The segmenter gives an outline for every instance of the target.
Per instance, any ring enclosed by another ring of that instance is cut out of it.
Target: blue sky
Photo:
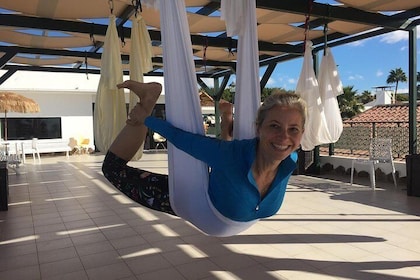
[[[374,93],[373,87],[387,85],[386,80],[390,71],[396,68],[402,68],[408,78],[408,33],[403,31],[397,31],[372,38],[366,39],[342,46],[331,48],[331,51],[337,64],[340,77],[344,86],[353,86],[358,93],[362,93],[365,89]],[[278,64],[266,87],[281,87],[290,90],[295,89],[301,70],[303,59],[295,59],[291,61]],[[398,92],[407,92],[408,87],[407,83],[399,83]],[[417,61],[420,61],[420,52],[417,48]],[[420,40],[417,38],[417,45],[420,45]]]

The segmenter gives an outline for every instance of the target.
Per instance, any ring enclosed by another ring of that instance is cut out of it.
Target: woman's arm
[[[202,161],[212,166],[223,164],[222,163],[220,158],[230,152],[230,141],[223,141],[219,139],[185,131],[174,126],[167,121],[152,117],[148,117],[145,121],[146,126],[157,132],[164,137],[176,147],[181,150]]]

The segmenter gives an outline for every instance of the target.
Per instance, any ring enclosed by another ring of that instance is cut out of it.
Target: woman
[[[227,141],[190,133],[174,127],[169,122],[149,116],[161,92],[161,85],[157,83],[140,83],[133,81],[126,81],[118,85],[119,88],[128,88],[140,97],[140,101],[131,111],[126,125],[114,141],[105,158],[102,169],[105,176],[113,185],[135,201],[152,209],[176,215],[171,207],[167,176],[153,173],[127,166],[127,162],[132,158],[145,139],[148,127],[160,134],[179,149],[208,164],[211,169],[209,176],[208,197],[212,208],[224,223],[240,226],[233,230],[219,231],[221,236],[232,235],[245,229],[259,219],[274,215],[281,206],[289,178],[296,167],[297,155],[295,151],[299,146],[303,134],[306,112],[305,103],[295,94],[274,94],[267,98],[263,105],[259,108],[256,120],[256,137],[252,139]],[[231,106],[222,105],[222,135],[226,138],[230,137],[232,118]]]

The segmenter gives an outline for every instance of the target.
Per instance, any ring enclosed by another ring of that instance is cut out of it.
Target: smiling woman
[[[232,235],[244,230],[261,218],[268,217],[277,213],[282,203],[289,178],[296,167],[297,155],[295,151],[299,146],[304,127],[306,107],[301,98],[294,94],[274,94],[268,97],[258,112],[256,125],[257,136],[251,139],[226,141],[185,131],[173,126],[169,122],[149,116],[162,88],[156,83],[145,84],[132,81],[126,81],[118,87],[126,87],[138,95],[141,101],[130,113],[127,124],[112,144],[104,160],[102,169],[105,177],[117,188],[126,195],[140,204],[152,209],[176,215],[178,214],[172,206],[171,194],[168,187],[168,176],[130,167],[127,164],[146,137],[147,127],[157,132],[179,149],[208,164],[211,169],[209,176],[209,185],[201,191],[207,198],[209,210],[201,210],[201,214],[196,213],[202,222],[208,223],[205,232],[211,235],[223,236]],[[197,195],[192,194],[182,198],[186,206],[196,201]],[[197,209],[207,209],[204,205],[200,204]],[[182,189],[183,185],[177,185],[177,189]],[[183,207],[179,201],[176,207]],[[213,216],[219,217],[217,223]]]
[[[163,53],[169,54],[164,65],[167,108],[167,122],[150,116],[162,89],[158,83],[141,83],[130,80],[119,84],[117,88],[128,88],[138,96],[140,101],[131,111],[125,126],[110,147],[104,160],[102,169],[105,177],[119,190],[140,204],[152,209],[176,215],[190,222],[206,234],[216,236],[231,236],[244,231],[260,219],[275,215],[282,204],[289,178],[296,167],[297,155],[295,151],[298,147],[302,136],[305,119],[305,105],[296,94],[272,94],[258,111],[260,100],[260,89],[257,72],[257,56],[256,39],[252,37],[240,36],[241,44],[238,54],[246,63],[237,74],[240,98],[235,99],[235,111],[234,140],[228,141],[205,136],[199,132],[203,129],[201,118],[197,118],[199,103],[192,64],[192,55],[184,50],[188,49],[189,37],[186,33],[185,15],[182,11],[183,0],[176,0],[160,5],[162,16],[162,29],[164,38],[177,38],[176,42],[168,41]],[[148,128],[160,134],[173,145],[168,146],[169,176],[130,167],[127,164],[144,141]],[[243,33],[257,35],[253,31],[255,19],[255,0],[230,2],[235,5],[244,5],[242,9],[247,16],[239,14],[240,18],[252,18]],[[183,28],[173,24],[173,20],[179,20]],[[229,118],[224,128],[232,129]],[[257,126],[255,126],[255,118],[258,110]],[[183,73],[183,79],[179,79],[179,72]]]

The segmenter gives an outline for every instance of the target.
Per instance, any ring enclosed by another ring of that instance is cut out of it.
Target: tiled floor
[[[351,186],[342,182],[303,176],[293,176],[284,204],[278,214],[259,223],[247,231],[237,236],[226,238],[218,238],[205,236],[185,221],[161,213],[149,211],[131,202],[114,189],[101,175],[100,167],[103,155],[82,155],[80,156],[42,158],[42,164],[32,164],[31,160],[21,168],[21,175],[15,175],[12,169],[9,175],[10,193],[9,210],[0,212],[0,279],[102,279],[280,279],[406,279],[420,279],[420,197],[407,197],[405,191],[388,188],[380,188],[374,191],[365,186]],[[166,171],[166,154],[146,153],[143,160],[135,165],[150,168],[155,171]]]

